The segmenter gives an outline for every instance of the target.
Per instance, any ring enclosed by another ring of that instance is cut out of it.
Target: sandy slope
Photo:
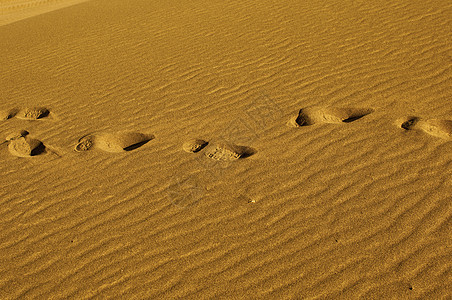
[[[451,296],[451,202],[452,190],[451,19],[452,6],[449,1],[353,1],[269,1],[149,1],[93,0],[0,27],[0,138],[4,141],[0,147],[0,298],[82,299],[119,296],[123,298],[246,299],[446,299]]]
[[[56,10],[84,2],[89,0],[0,0],[0,26],[8,24],[15,22],[38,15]]]

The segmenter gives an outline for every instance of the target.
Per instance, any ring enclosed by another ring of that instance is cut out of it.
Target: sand
[[[0,0],[0,26],[8,24],[15,22],[38,15],[56,10],[84,2],[89,0]]]
[[[452,104],[451,1],[263,0],[186,1],[110,0],[71,1],[0,1],[0,299],[451,299]]]

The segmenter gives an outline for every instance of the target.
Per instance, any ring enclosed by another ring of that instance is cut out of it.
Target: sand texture
[[[452,295],[452,208],[452,2],[443,0],[360,1],[356,0],[296,0],[152,1],[148,0],[32,1],[0,0],[0,299],[451,299]]]
[[[28,18],[63,8],[84,2],[89,0],[0,0],[0,26],[12,23]]]

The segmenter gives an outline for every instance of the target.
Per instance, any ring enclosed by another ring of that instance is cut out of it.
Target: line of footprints
[[[98,149],[108,152],[124,152],[136,149],[153,139],[155,135],[129,131],[89,134],[80,138],[74,148],[77,153],[94,149]],[[348,123],[353,122],[373,112],[373,109],[342,108],[334,107],[308,107],[300,109],[299,113],[287,122],[288,127],[299,127],[308,126],[320,123]],[[216,160],[232,160],[245,158],[255,154],[256,150],[250,147],[227,143],[217,143],[213,145],[206,141],[199,139],[195,139],[185,142],[182,146],[183,150],[190,153],[195,153],[202,150],[206,157]],[[9,135],[1,144],[8,143],[9,152],[14,156],[23,157],[31,157],[51,152],[41,141],[30,136],[29,132],[22,130],[20,132]],[[420,130],[437,137],[449,140],[452,136],[452,120],[430,119],[423,119],[419,117],[408,117],[398,120],[399,127],[405,130]],[[26,120],[36,120],[51,117],[49,109],[38,107],[7,111],[0,111],[0,121],[4,121],[14,117]]]

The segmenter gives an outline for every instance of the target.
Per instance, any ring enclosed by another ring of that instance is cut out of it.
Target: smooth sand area
[[[0,26],[8,24],[28,18],[38,15],[56,10],[80,3],[85,2],[90,0],[0,0]]]
[[[449,1],[267,0],[179,1],[119,0],[57,1],[0,1],[0,99],[0,299],[451,299],[452,147],[452,5]]]

